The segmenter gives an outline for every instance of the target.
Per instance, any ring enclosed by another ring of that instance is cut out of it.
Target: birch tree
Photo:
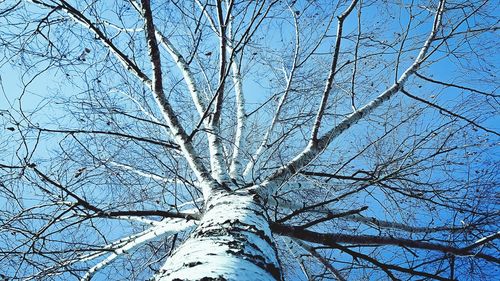
[[[498,161],[498,8],[495,1],[374,1],[370,0],[300,1],[274,0],[266,1],[34,0],[0,1],[1,90],[0,107],[0,274],[3,280],[492,280],[498,273],[499,256]]]

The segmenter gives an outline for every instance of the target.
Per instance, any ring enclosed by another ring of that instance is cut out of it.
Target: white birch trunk
[[[281,280],[281,273],[276,250],[269,226],[268,219],[256,195],[245,193],[236,194],[216,193],[208,200],[207,208],[197,228],[191,235],[168,259],[155,278],[157,281],[173,280]]]

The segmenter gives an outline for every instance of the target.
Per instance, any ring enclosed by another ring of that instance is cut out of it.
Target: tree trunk
[[[190,236],[173,254],[167,261],[156,276],[156,280],[281,280],[281,273],[276,251],[266,214],[256,195],[245,193],[215,193],[208,201],[206,209],[198,227]]]

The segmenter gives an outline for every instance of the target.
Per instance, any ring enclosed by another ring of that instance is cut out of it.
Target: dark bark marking
[[[198,261],[197,262],[193,262],[185,264],[184,265],[188,267],[195,267],[195,266],[203,264],[202,262]]]
[[[210,277],[204,277],[198,280],[199,281],[228,281],[227,279],[222,276],[220,276],[216,278]],[[176,278],[171,281],[189,281],[192,279],[184,279]]]
[[[222,224],[218,224],[216,228],[210,228],[210,224],[206,226],[210,229],[204,229],[202,228],[195,232],[194,237],[203,237],[226,236],[232,237],[236,240],[220,244],[230,247],[226,252],[231,255],[238,256],[250,261],[272,275],[275,279],[280,280],[281,278],[281,269],[272,263],[268,263],[263,256],[249,253],[245,251],[245,247],[249,247],[253,248],[258,252],[262,251],[258,246],[248,241],[244,233],[254,234],[271,245],[274,245],[272,239],[266,235],[264,231],[257,228],[256,226],[244,223],[237,219],[235,220],[225,220]],[[252,209],[250,210],[254,211],[256,210]]]

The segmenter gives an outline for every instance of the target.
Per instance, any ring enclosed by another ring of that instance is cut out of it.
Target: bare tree
[[[1,85],[0,112],[0,272],[4,280],[306,280],[492,280],[498,273],[499,256],[498,193],[498,105],[497,82],[498,8],[495,1],[376,1],[372,0],[326,1],[215,1],[22,0],[0,2]]]

